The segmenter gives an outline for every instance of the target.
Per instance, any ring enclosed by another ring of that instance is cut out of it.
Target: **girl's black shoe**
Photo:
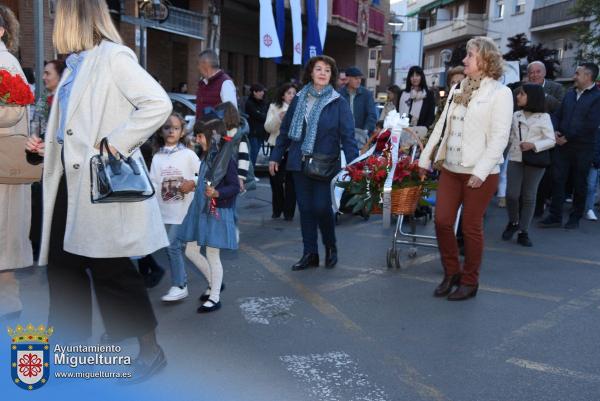
[[[205,302],[209,302],[211,304],[210,306],[206,306],[202,305],[197,309],[197,313],[207,313],[215,311],[221,308],[221,303],[220,301],[216,303],[209,299]]]
[[[502,234],[502,239],[506,241],[507,241],[511,240],[513,236],[518,230],[518,224],[509,222],[506,227]]]
[[[518,234],[517,243],[518,243],[523,246],[528,247],[532,247],[533,245],[531,241],[528,236],[528,233],[526,232],[521,232]]]

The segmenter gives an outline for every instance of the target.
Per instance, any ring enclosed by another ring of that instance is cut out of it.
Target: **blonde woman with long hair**
[[[503,162],[503,152],[507,145],[512,121],[513,99],[510,89],[498,81],[503,73],[503,59],[495,43],[487,37],[476,37],[467,42],[467,55],[463,61],[466,78],[461,82],[460,86],[451,90],[448,101],[420,158],[419,165],[424,175],[431,165],[431,158],[441,170],[437,198],[435,221],[436,233],[445,274],[443,281],[433,292],[436,297],[447,297],[452,302],[476,297],[483,251],[483,215],[498,186],[500,167]],[[465,250],[465,257],[462,269],[459,259],[459,251],[454,230],[454,224],[460,205],[463,205],[462,222]],[[434,149],[439,143],[439,148],[434,155]]]
[[[59,54],[68,54],[67,65],[53,102],[44,144],[39,139],[28,142],[28,150],[44,157],[43,191],[44,215],[39,265],[47,264],[50,289],[50,323],[79,340],[91,335],[91,303],[90,284],[85,269],[89,269],[108,338],[114,342],[137,336],[141,349],[133,367],[136,381],[144,380],[155,373],[166,364],[164,353],[156,341],[155,330],[157,322],[142,279],[129,257],[149,254],[169,244],[155,197],[141,202],[125,203],[91,204],[89,159],[98,153],[98,144],[107,137],[112,154],[141,157],[138,149],[167,119],[172,109],[171,102],[162,88],[139,64],[134,53],[124,45],[112,21],[105,0],[57,0],[53,42]]]

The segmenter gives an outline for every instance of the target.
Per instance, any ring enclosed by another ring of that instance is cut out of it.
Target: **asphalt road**
[[[333,271],[321,268],[300,272],[290,272],[290,265],[300,257],[302,248],[298,217],[292,222],[271,219],[270,190],[262,178],[258,189],[239,198],[241,240],[239,252],[223,252],[226,288],[222,295],[223,308],[215,314],[196,315],[197,299],[207,285],[189,264],[190,297],[178,304],[162,305],[160,298],[170,287],[168,274],[150,294],[159,321],[158,336],[170,362],[166,369],[149,382],[120,391],[130,399],[254,401],[442,401],[600,401],[600,223],[582,221],[579,231],[531,229],[532,249],[501,241],[500,234],[506,222],[506,212],[491,204],[486,217],[486,247],[479,293],[475,299],[454,303],[431,296],[442,275],[436,249],[419,248],[415,258],[408,258],[406,247],[402,247],[402,269],[387,269],[385,255],[394,230],[382,228],[380,216],[365,221],[358,217],[342,216],[337,231],[340,263]],[[18,321],[46,321],[48,300],[44,268],[31,268],[18,272],[25,309]],[[67,400],[77,396],[69,385],[55,379],[38,393],[59,389]],[[104,331],[96,314],[93,344]],[[135,342],[121,344],[135,356]],[[166,254],[159,250],[157,258],[167,267]],[[13,388],[6,374],[0,388]],[[418,229],[431,234],[432,221]]]

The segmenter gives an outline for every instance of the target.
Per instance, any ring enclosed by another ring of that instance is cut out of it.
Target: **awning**
[[[456,0],[437,0],[408,13],[406,16],[409,17],[413,17],[421,13],[424,13],[429,11],[435,8],[447,5],[454,2]]]

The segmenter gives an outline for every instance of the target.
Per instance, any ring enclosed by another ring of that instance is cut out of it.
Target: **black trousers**
[[[66,180],[63,175],[60,183],[53,215],[50,240],[50,249],[47,273],[49,285],[50,301],[49,324],[53,326],[57,337],[64,341],[80,341],[89,338],[92,333],[92,288],[94,289],[106,332],[115,342],[130,337],[139,337],[153,330],[157,323],[142,277],[129,258],[89,258],[64,251],[64,235],[66,228],[67,204],[67,193]]]
[[[550,212],[551,216],[556,219],[561,219],[567,185],[570,175],[573,180],[573,209],[570,218],[579,219],[583,216],[587,192],[587,179],[593,158],[593,146],[567,144],[557,147],[553,155],[552,174],[553,185],[552,192],[552,202]]]
[[[286,171],[285,167],[287,160],[287,153],[275,176],[269,176],[272,193],[272,203],[273,215],[278,217],[283,213],[284,217],[290,219],[294,217],[296,206],[296,196],[294,187],[293,176],[291,172]]]
[[[37,260],[39,256],[41,238],[42,218],[43,203],[42,196],[42,182],[36,182],[31,185],[31,225],[29,237],[31,241],[33,250],[34,260]]]

